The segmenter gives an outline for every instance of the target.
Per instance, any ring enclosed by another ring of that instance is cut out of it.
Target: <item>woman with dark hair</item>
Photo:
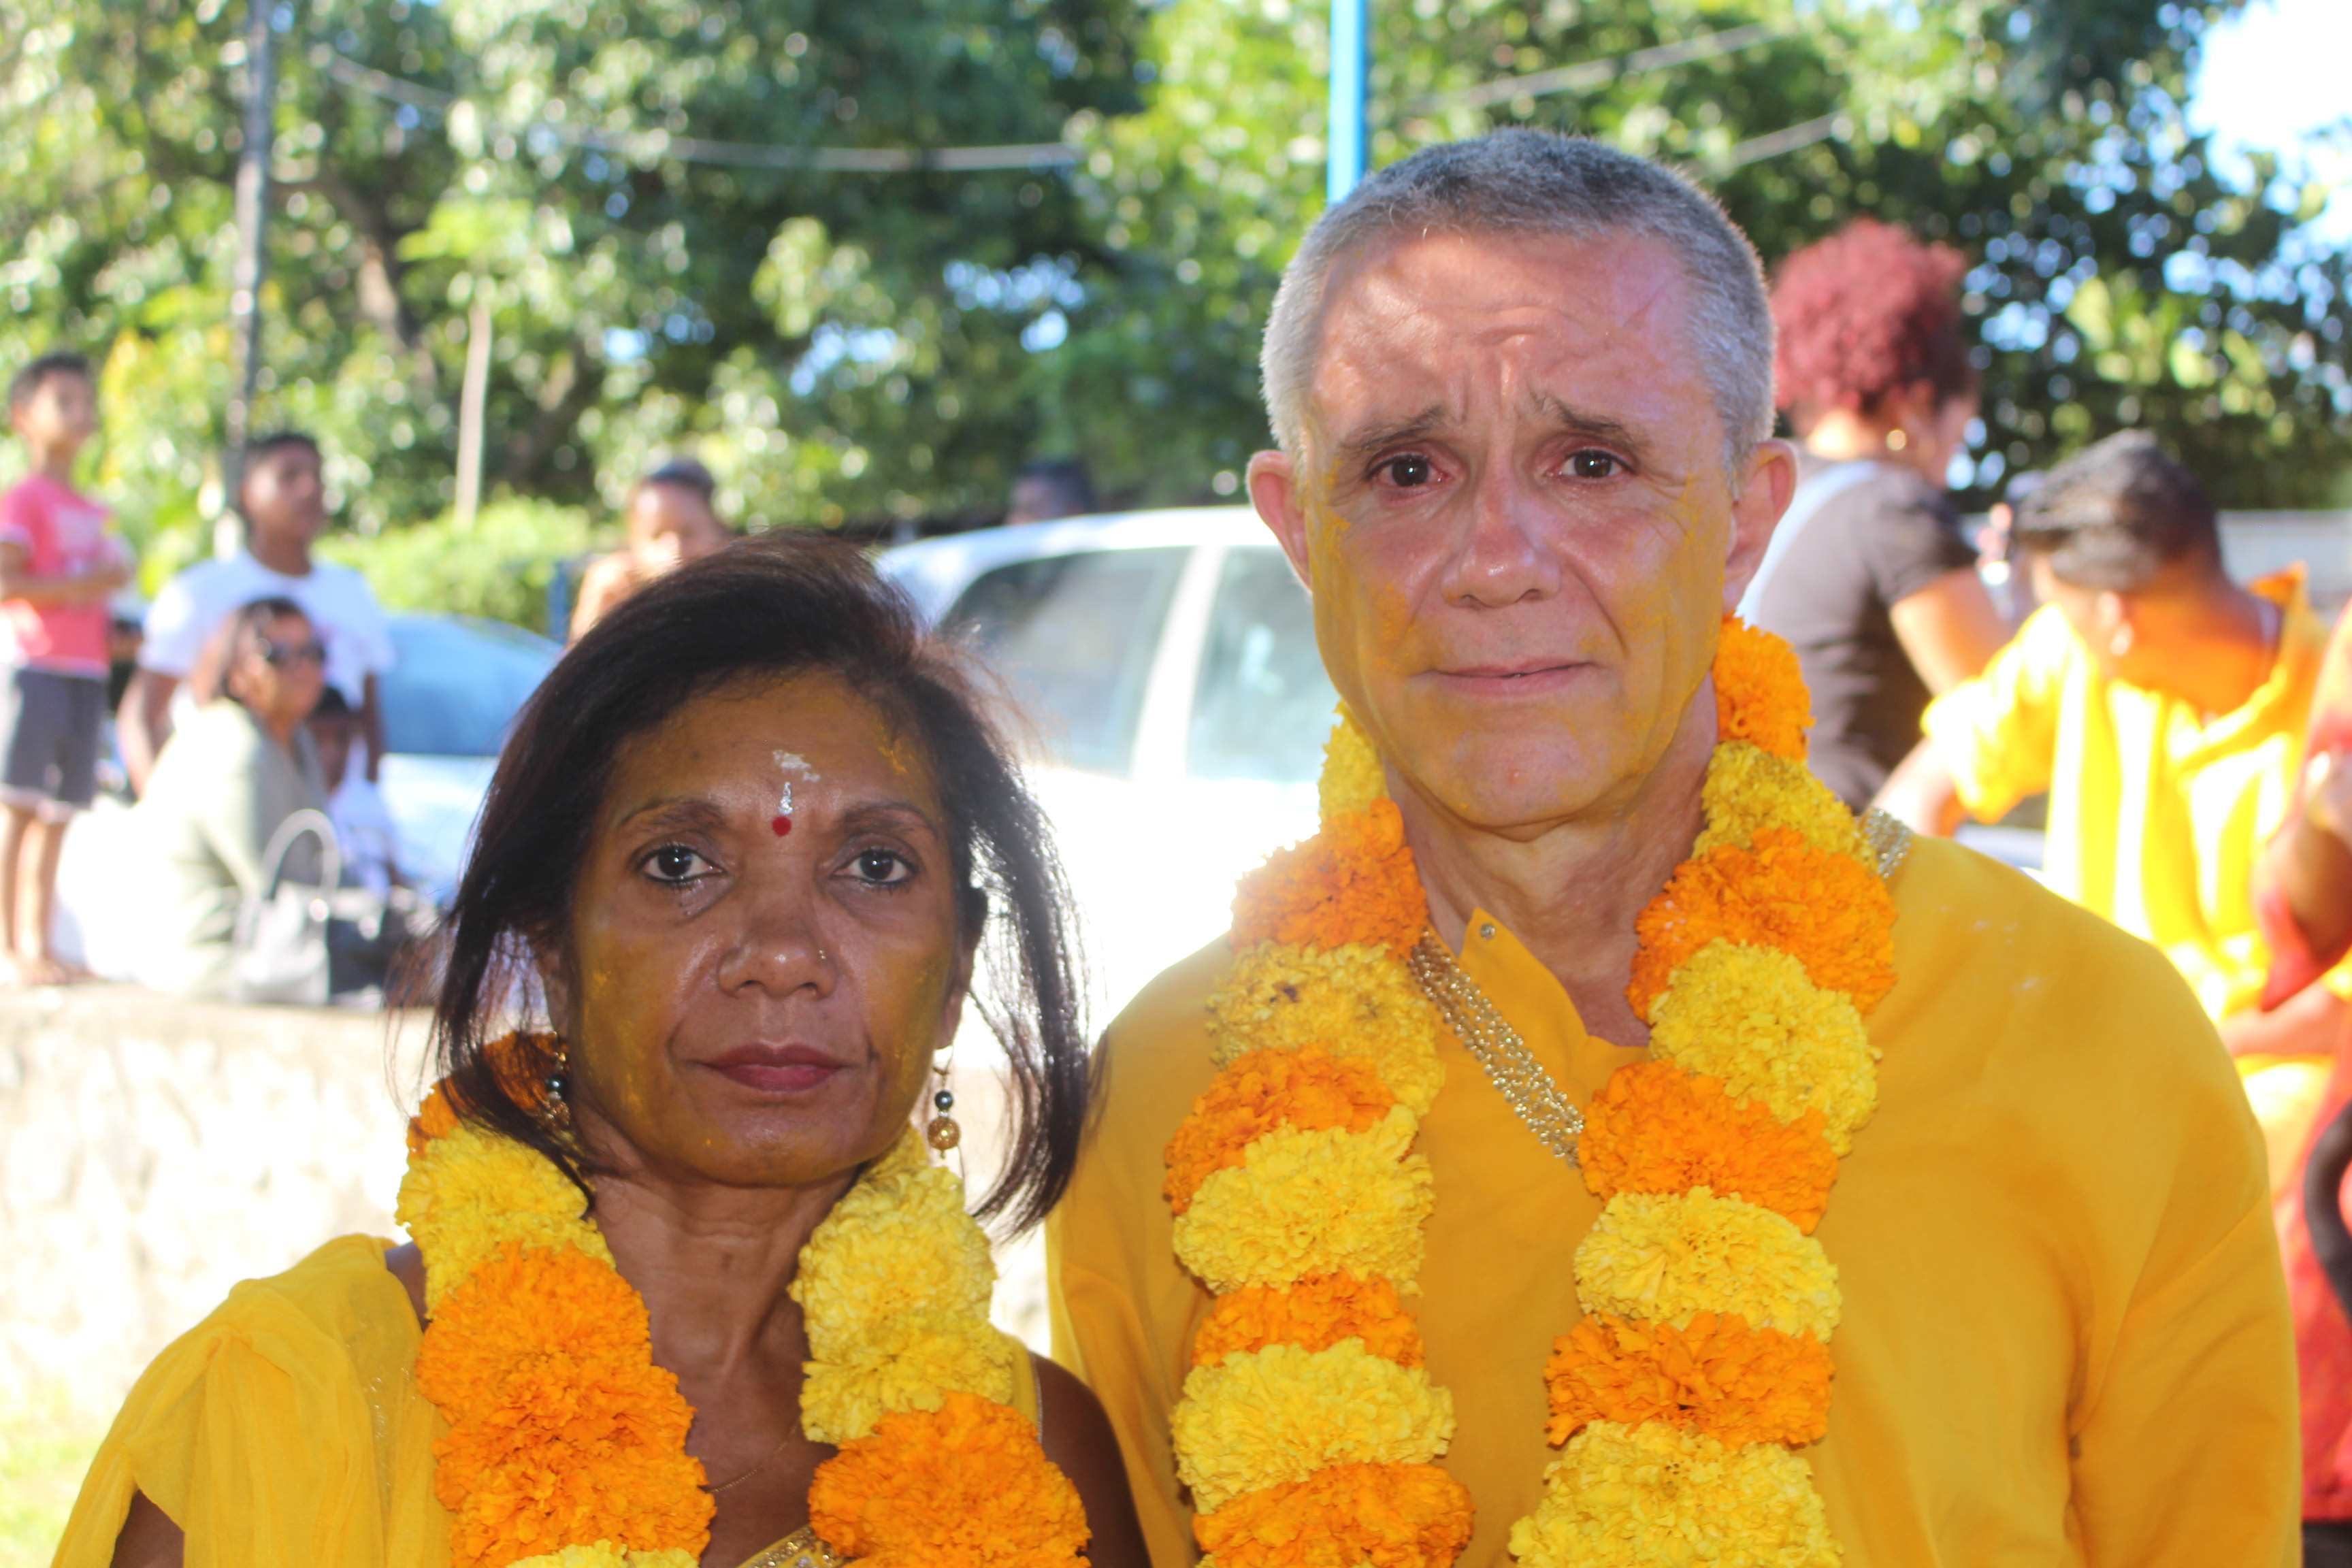
[[[191,996],[220,996],[229,982],[239,904],[264,892],[266,850],[281,824],[299,810],[326,810],[329,797],[319,754],[304,724],[324,690],[326,649],[308,615],[290,599],[269,595],[232,611],[208,642],[190,683],[197,710],[163,747],[134,817],[165,887],[123,890],[156,907],[138,964],[138,979],[151,986]],[[296,881],[315,884],[319,875],[317,841],[301,837],[288,849],[288,872]]]
[[[1976,571],[1977,554],[1944,482],[1978,407],[1976,377],[1961,331],[1958,287],[1967,264],[1948,247],[1923,245],[1901,229],[1865,219],[1788,258],[1775,277],[1771,303],[1778,336],[1776,381],[1780,405],[1801,443],[1799,489],[1739,608],[1747,619],[1789,640],[1798,650],[1815,715],[1809,758],[1815,773],[1859,811],[1920,739],[1920,719],[1931,699],[1980,671],[2008,638],[2005,625]]]
[[[1034,1222],[1066,1185],[1083,1121],[1086,1077],[1057,873],[1042,821],[960,667],[854,550],[827,542],[758,541],[670,574],[614,610],[551,673],[502,756],[456,902],[434,1037],[442,1079],[415,1121],[399,1211],[411,1244],[346,1237],[277,1279],[248,1285],[148,1370],[96,1459],[58,1560],[68,1565],[194,1561],[804,1568],[869,1555],[946,1564],[1144,1566],[1119,1455],[1098,1405],[1076,1380],[989,1326],[989,1252],[955,1176],[929,1158],[957,1142],[951,1096],[926,1082],[954,1035],[984,940],[1012,1087],[1011,1155],[980,1213]]]

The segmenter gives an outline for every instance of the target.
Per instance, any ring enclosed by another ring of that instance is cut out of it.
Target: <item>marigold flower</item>
[[[653,1364],[647,1316],[642,1299],[612,1267],[573,1249],[526,1248],[509,1240],[445,1297],[425,1332],[416,1364],[418,1387],[446,1415],[451,1430],[436,1443],[435,1496],[452,1512],[451,1558],[457,1568],[496,1568],[567,1545],[609,1539],[644,1552],[677,1546],[699,1554],[713,1509],[701,1466],[683,1449],[693,1415],[672,1373]]]
[[[427,1095],[416,1116],[411,1119],[406,1136],[408,1152],[412,1158],[424,1153],[433,1140],[446,1135],[457,1125],[458,1120],[440,1085],[436,1084]]]
[[[872,1434],[850,1443],[816,1470],[808,1492],[810,1525],[835,1552],[877,1568],[1055,1568],[1079,1564],[1089,1535],[1082,1501],[1067,1478],[1045,1457],[1032,1424],[1015,1409],[966,1393],[951,1393],[935,1413],[901,1412],[884,1416]]]
[[[455,1121],[412,1157],[395,1205],[395,1215],[425,1257],[427,1310],[436,1313],[448,1293],[510,1241],[550,1251],[574,1249],[610,1267],[612,1257],[600,1231],[583,1216],[584,1202],[578,1189],[546,1159],[505,1137]]]
[[[1348,1272],[1312,1277],[1289,1287],[1247,1287],[1219,1298],[1193,1337],[1192,1358],[1195,1365],[1213,1365],[1230,1354],[1259,1350],[1276,1342],[1318,1351],[1351,1339],[1360,1342],[1369,1352],[1410,1367],[1422,1365],[1426,1352],[1415,1321],[1403,1308],[1395,1285],[1385,1279],[1362,1279]]]
[[[1754,1324],[1827,1340],[1842,1310],[1836,1271],[1818,1242],[1804,1236],[1785,1217],[1751,1204],[1717,1195],[1704,1186],[1671,1195],[1621,1193],[1611,1199],[1575,1254],[1574,1269],[1580,1300],[1588,1311],[1685,1325],[1700,1311],[1734,1311]]]
[[[1734,1100],[1719,1078],[1695,1076],[1670,1061],[1654,1059],[1618,1068],[1585,1110],[1585,1125],[1578,1142],[1579,1162],[1590,1190],[1605,1200],[1619,1192],[1676,1193],[1700,1185],[1780,1213],[1809,1235],[1821,1217],[1838,1169],[1819,1110],[1807,1110],[1794,1124],[1784,1123],[1759,1100]]]
[[[1284,1286],[1311,1276],[1345,1271],[1365,1278],[1386,1277],[1408,1291],[1424,1257],[1423,1227],[1434,1198],[1427,1158],[1409,1152],[1416,1123],[1401,1105],[1368,1131],[1279,1129],[1250,1143],[1241,1165],[1215,1172],[1202,1181],[1188,1211],[1174,1220],[1174,1243],[1179,1260],[1220,1295],[1248,1285]]]
[[[1775,949],[1719,941],[1699,949],[1675,974],[1668,989],[1653,1003],[1652,1056],[1694,1074],[1719,1078],[1734,1100],[1759,1099],[1784,1122],[1796,1123],[1811,1112],[1820,1112],[1830,1150],[1840,1156],[1851,1150],[1853,1131],[1869,1120],[1876,1100],[1875,1056],[1861,1016],[1845,995],[1815,985],[1798,959]]]
[[[1812,724],[1810,699],[1794,650],[1782,639],[1728,615],[1723,618],[1712,673],[1717,703],[1718,742],[1747,741],[1774,754],[1801,762],[1806,754],[1805,731]]]
[[[1693,856],[1703,856],[1721,843],[1751,848],[1757,833],[1774,826],[1793,831],[1823,853],[1849,856],[1868,865],[1872,861],[1856,816],[1801,762],[1781,757],[1744,741],[1720,743],[1712,756],[1702,788],[1706,826],[1694,847]]]
[[[1394,802],[1382,798],[1364,811],[1336,816],[1316,837],[1274,854],[1262,868],[1244,879],[1236,890],[1231,942],[1237,950],[1265,940],[1326,949],[1358,943],[1383,948],[1400,956],[1412,950],[1426,922],[1426,905]]]
[[[1779,949],[1798,958],[1816,984],[1847,994],[1865,1015],[1894,986],[1891,895],[1873,869],[1850,857],[1822,853],[1792,831],[1772,827],[1757,833],[1753,850],[1723,844],[1682,864],[1664,891],[1637,918],[1638,948],[1626,996],[1637,1014],[1651,1020],[1653,1004],[1692,954],[1717,939]]]
[[[1325,950],[1261,942],[1240,953],[1231,973],[1209,1000],[1212,1058],[1221,1068],[1256,1049],[1297,1050],[1320,1044],[1336,1056],[1368,1060],[1400,1102],[1422,1115],[1432,1106],[1444,1077],[1436,1044],[1444,1029],[1440,1016],[1402,962],[1386,949],[1353,944]]]
[[[1432,1465],[1344,1464],[1327,1467],[1300,1480],[1240,1495],[1215,1511],[1194,1516],[1195,1539],[1222,1568],[1446,1568],[1469,1542],[1474,1521],[1473,1502],[1465,1488],[1444,1470]]]
[[[1320,820],[1327,825],[1341,816],[1368,811],[1374,802],[1386,797],[1385,764],[1344,701],[1337,707],[1334,725],[1325,749],[1325,762],[1318,781]]]
[[[1192,1368],[1171,1420],[1181,1479],[1192,1489],[1200,1510],[1213,1512],[1243,1493],[1304,1479],[1329,1464],[1358,1462],[1423,1464],[1441,1456],[1450,1444],[1454,1420],[1450,1394],[1432,1384],[1425,1372],[1373,1355],[1353,1341],[1313,1352],[1285,1344],[1228,1356],[1215,1365]]]
[[[1198,1100],[1164,1152],[1169,1172],[1162,1187],[1174,1213],[1183,1215],[1201,1182],[1215,1171],[1242,1164],[1247,1144],[1278,1128],[1367,1130],[1397,1102],[1368,1061],[1335,1057],[1318,1044],[1296,1052],[1263,1050],[1245,1055],[1226,1068]]]
[[[1760,1445],[1734,1448],[1704,1433],[1655,1422],[1629,1426],[1600,1421],[1580,1432],[1547,1472],[1545,1497],[1534,1514],[1515,1523],[1508,1543],[1521,1568],[1654,1568],[1659,1564],[1706,1564],[1710,1568],[1838,1568],[1842,1558],[1806,1462],[1780,1445]]]
[[[1653,1420],[1695,1427],[1734,1447],[1751,1443],[1806,1444],[1825,1435],[1832,1365],[1827,1348],[1813,1337],[1750,1327],[1738,1315],[1699,1312],[1684,1328],[1606,1315],[1587,1318],[1557,1342],[1546,1371],[1553,1411],[1548,1436],[1556,1446],[1595,1420],[1631,1425]]]

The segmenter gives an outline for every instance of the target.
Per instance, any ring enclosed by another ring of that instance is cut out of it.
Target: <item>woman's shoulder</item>
[[[404,1288],[385,1265],[384,1255],[392,1242],[355,1234],[329,1242],[278,1275],[243,1281],[233,1288],[221,1306],[157,1358],[156,1369],[177,1360],[194,1368],[212,1363],[222,1347],[232,1343],[286,1371],[300,1363],[312,1372],[344,1367],[362,1380],[373,1380],[388,1363],[404,1367],[413,1363],[421,1331]]]

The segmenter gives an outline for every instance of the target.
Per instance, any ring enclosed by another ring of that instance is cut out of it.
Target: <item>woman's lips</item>
[[[782,1094],[801,1093],[817,1088],[847,1065],[811,1047],[755,1045],[737,1047],[702,1064],[746,1088],[762,1092]]]

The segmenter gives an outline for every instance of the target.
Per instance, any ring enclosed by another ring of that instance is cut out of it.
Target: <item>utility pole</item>
[[[1369,0],[1332,0],[1330,26],[1329,132],[1328,141],[1327,191],[1328,203],[1335,205],[1346,197],[1361,179],[1366,168],[1366,100],[1369,72]]]
[[[236,518],[245,447],[252,433],[252,409],[261,363],[262,339],[261,292],[265,271],[268,185],[274,131],[275,75],[272,15],[277,0],[248,0],[246,63],[247,85],[240,155],[234,195],[236,247],[233,265],[230,311],[235,349],[234,381],[226,414],[226,451],[222,468],[228,520]],[[222,532],[242,526],[232,521]]]
[[[467,352],[460,395],[454,522],[459,531],[472,529],[480,500],[487,383],[492,357],[494,324],[489,279],[478,274],[473,279],[469,314]]]

